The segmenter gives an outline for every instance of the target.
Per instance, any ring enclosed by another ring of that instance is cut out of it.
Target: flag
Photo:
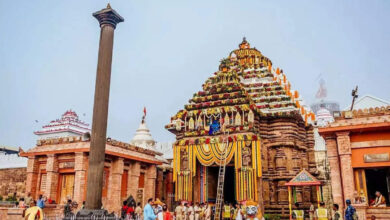
[[[144,111],[144,116],[146,116],[146,107],[144,107],[143,113]]]

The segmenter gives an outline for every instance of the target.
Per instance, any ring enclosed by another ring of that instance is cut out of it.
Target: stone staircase
[[[367,208],[366,213],[366,219],[369,220],[370,220],[372,215],[374,215],[376,218],[376,220],[390,220],[390,207],[375,208],[369,207],[371,208]]]

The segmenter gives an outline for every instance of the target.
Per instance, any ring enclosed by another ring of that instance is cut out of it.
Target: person
[[[137,206],[135,209],[135,219],[138,220],[142,219],[142,209],[140,201],[139,203],[138,201]]]
[[[157,215],[157,219],[159,220],[163,220],[163,206],[166,204],[162,203],[158,198],[154,203],[155,207],[155,214]]]
[[[309,210],[309,219],[312,220],[314,219],[314,215],[315,209],[313,203],[311,203]]]
[[[372,220],[376,220],[376,216],[373,215],[369,218]]]
[[[206,207],[204,203],[202,202],[200,205],[200,209],[199,218],[200,220],[204,220],[205,218],[205,213]]]
[[[188,220],[188,203],[185,203],[183,209],[183,216],[184,220]]]
[[[230,211],[230,220],[233,220],[234,212],[235,211],[234,207],[232,203],[229,203]]]
[[[357,219],[357,215],[356,210],[351,204],[351,200],[347,199],[346,202],[347,207],[345,211],[345,220],[355,220]]]
[[[25,220],[43,220],[44,215],[43,211],[40,207],[36,206],[37,203],[33,200],[32,200],[29,205],[31,207],[29,208],[23,212],[23,216]]]
[[[223,219],[226,220],[230,220],[230,213],[231,215],[230,210],[230,206],[226,203],[224,203],[223,206]]]
[[[195,211],[193,205],[192,207],[192,203],[188,203],[188,212],[187,210],[188,214],[188,219],[190,220],[194,220],[195,218]]]
[[[295,208],[292,212],[292,218],[298,220],[303,220],[304,218],[304,210],[303,210],[299,208],[299,204],[297,201],[295,204]]]
[[[376,191],[375,194],[376,198],[375,198],[374,202],[373,202],[370,204],[374,207],[386,207],[386,200],[384,196],[382,196],[382,194],[378,191]]]
[[[127,211],[126,215],[127,213],[127,218],[130,219],[134,219],[135,217],[135,207],[130,205],[130,207],[129,205]]]
[[[45,205],[44,199],[41,193],[39,196],[39,198],[37,202],[37,206],[42,209],[46,206]]]
[[[33,200],[30,191],[29,193],[28,191],[27,196],[25,199],[25,204],[27,208]]]
[[[19,201],[18,209],[19,208],[26,208],[25,199],[24,198],[20,198]]]
[[[201,208],[198,202],[196,202],[194,208],[195,216],[195,220],[200,220],[200,218]]]
[[[72,209],[72,200],[68,199],[68,200],[65,206],[64,207],[64,217],[69,217],[73,216]]]
[[[87,202],[83,201],[82,204],[81,209],[85,209],[85,203]]]
[[[179,202],[176,207],[175,210],[175,216],[176,220],[183,220],[183,207],[181,203]]]
[[[205,220],[211,220],[211,214],[212,216],[211,207],[209,204],[209,203],[206,202],[205,215]]]
[[[243,220],[241,205],[238,203],[237,202],[236,207],[234,217],[235,220]]]
[[[123,204],[121,210],[121,219],[126,219],[127,217],[127,212],[129,207],[127,205],[127,201],[125,201],[127,200],[123,201]]]
[[[170,213],[167,207],[168,206],[164,204],[163,207],[163,220],[172,220],[173,218],[172,214]]]
[[[149,198],[147,203],[144,208],[143,214],[144,220],[154,220],[158,217],[154,214],[154,211],[152,207],[153,203],[153,199],[151,198]]]
[[[334,213],[332,217],[332,220],[342,220],[342,216],[340,212],[339,211],[339,205],[337,204],[333,204],[333,209]]]
[[[321,201],[320,206],[315,212],[315,216],[317,220],[328,220],[328,211],[325,207],[325,203]]]

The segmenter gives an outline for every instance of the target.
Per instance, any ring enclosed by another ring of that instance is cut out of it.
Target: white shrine
[[[63,137],[78,136],[82,136],[86,133],[90,133],[91,131],[88,124],[80,120],[76,112],[71,110],[67,110],[62,116],[61,119],[52,120],[49,124],[42,126],[42,130],[34,132],[40,139],[46,139]]]

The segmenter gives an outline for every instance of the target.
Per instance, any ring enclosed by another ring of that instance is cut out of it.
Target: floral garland
[[[283,91],[283,88],[280,86],[276,86],[274,87],[268,87],[252,88],[247,88],[246,92],[247,91],[249,93],[258,93],[263,92],[278,91]]]
[[[237,99],[232,99],[213,101],[200,103],[194,104],[189,104],[185,105],[185,109],[187,110],[191,110],[203,108],[219,106],[224,105],[233,105],[249,103],[249,100],[246,98],[235,98]]]
[[[269,77],[273,77],[273,74],[268,72],[264,72],[266,73],[254,74],[245,74],[245,75],[243,74],[244,79],[253,78],[257,78],[255,77],[262,78]]]
[[[239,131],[248,131],[252,129],[254,127],[251,125],[242,125],[240,126],[230,126],[230,127],[225,129],[225,132],[231,133]],[[209,134],[208,131],[204,130],[201,130],[197,131],[190,131],[184,132],[184,135],[185,137],[196,136],[208,135]],[[221,131],[217,131],[219,132],[215,132],[214,135],[218,135],[224,133]],[[249,123],[244,123],[247,124]]]
[[[189,145],[192,144],[201,144],[220,143],[224,141],[222,136],[217,136],[219,137],[204,137],[185,139],[178,140],[174,145],[183,146]],[[239,134],[235,135],[231,135],[228,137],[228,141],[230,142],[237,141],[255,141],[259,139],[257,135],[247,134]]]
[[[242,111],[257,110],[256,105],[253,103],[249,104],[245,104],[232,106],[222,106],[211,108],[204,109],[190,110],[180,110],[176,115],[171,118],[171,120],[181,119],[183,120],[187,115],[190,116],[197,116],[201,113],[203,114],[212,115],[220,113],[229,113],[238,111]]]
[[[284,101],[290,101],[291,99],[291,97],[287,96],[283,97],[276,97],[268,98],[270,97],[257,99],[254,101],[259,102],[265,102],[267,103],[279,101],[279,102]]]
[[[249,95],[252,97],[257,97],[270,96],[281,95],[285,95],[285,92],[282,90],[278,90],[280,91],[265,91],[261,93],[250,93]]]
[[[195,97],[190,100],[191,101],[198,103],[196,102],[214,101],[221,99],[232,98],[237,98],[244,95],[248,95],[247,92],[241,91],[236,92],[228,93],[216,94],[205,96],[197,96],[196,94],[193,96]]]
[[[295,103],[290,102],[288,103],[277,103],[271,104],[273,103],[267,104],[258,105],[256,106],[260,109],[267,108],[279,108],[292,106],[296,107],[295,104]]]

